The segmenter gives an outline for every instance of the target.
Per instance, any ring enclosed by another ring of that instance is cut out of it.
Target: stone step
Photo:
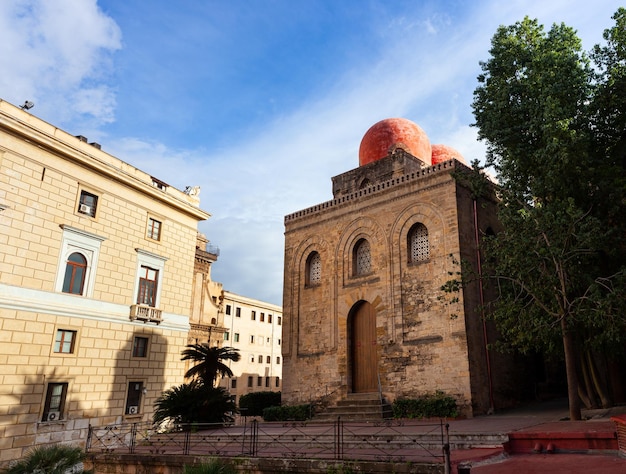
[[[337,402],[337,407],[363,406],[381,406],[380,400],[376,399],[370,399],[372,400],[364,399],[345,399]]]
[[[589,421],[582,421],[578,422],[569,422],[565,425],[559,422],[539,425],[535,428],[509,434],[509,441],[505,447],[509,453],[519,454],[565,452],[579,452],[598,451],[615,452],[619,448],[614,426],[610,421],[595,422]],[[590,426],[595,427],[591,431]]]

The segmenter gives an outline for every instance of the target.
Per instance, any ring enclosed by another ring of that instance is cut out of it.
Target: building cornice
[[[205,220],[209,218],[210,214],[191,203],[191,198],[178,189],[170,187],[165,191],[152,185],[152,178],[147,174],[111,155],[67,133],[0,99],[0,128],[10,134],[80,166],[139,191],[144,194],[173,208],[199,220]],[[24,117],[20,118],[23,113]]]
[[[4,309],[69,317],[79,319],[87,319],[112,323],[146,326],[144,322],[131,321],[129,317],[130,305],[122,305],[79,296],[20,287],[0,283],[0,309]],[[157,328],[161,330],[170,330],[188,332],[190,327],[188,315],[184,315],[162,312],[162,321]]]

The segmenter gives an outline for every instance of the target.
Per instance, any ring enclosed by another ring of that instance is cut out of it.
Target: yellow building
[[[89,425],[151,420],[154,400],[167,388],[182,383],[185,366],[179,355],[188,340],[198,222],[210,216],[199,208],[198,188],[179,191],[101,150],[99,145],[69,134],[0,99],[0,465],[17,458],[33,445],[63,442],[84,442]]]

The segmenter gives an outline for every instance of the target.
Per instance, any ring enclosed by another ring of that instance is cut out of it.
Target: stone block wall
[[[34,445],[63,442],[84,443],[88,425],[151,420],[154,402],[163,390],[183,382],[184,366],[179,356],[187,341],[198,220],[208,219],[208,214],[198,208],[198,199],[153,180],[151,176],[1,100],[0,103],[0,467],[21,456]],[[132,318],[131,306],[136,303],[140,258],[160,262],[158,318],[147,322]],[[85,271],[85,287],[80,294],[62,292],[67,257],[75,246],[91,256]],[[43,420],[49,384],[67,384],[59,420]],[[81,190],[99,196],[94,217],[78,211]],[[140,382],[142,388],[136,413],[127,413],[129,382]],[[73,334],[73,345],[65,352],[54,352],[55,339],[59,330]],[[160,239],[149,238],[147,231],[150,217],[161,222]],[[135,336],[147,342],[145,354],[132,354]]]
[[[376,311],[376,339],[379,375],[383,394],[390,400],[400,397],[412,397],[441,390],[455,397],[466,414],[472,415],[472,386],[463,294],[452,307],[443,300],[440,288],[455,269],[450,255],[460,259],[459,227],[467,224],[458,216],[456,183],[450,174],[458,165],[452,161],[384,181],[286,217],[283,353],[285,361],[283,398],[287,403],[306,402],[330,394],[331,398],[343,398],[351,391],[351,360],[349,318],[352,309],[361,301],[369,302]],[[423,223],[429,231],[430,255],[425,262],[410,263],[407,247],[408,231],[417,223]],[[355,278],[352,269],[352,248],[360,238],[367,238],[371,247],[372,273]],[[311,251],[320,253],[322,265],[321,283],[311,287],[306,285],[306,260]]]

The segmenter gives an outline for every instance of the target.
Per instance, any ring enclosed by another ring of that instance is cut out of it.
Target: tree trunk
[[[561,320],[561,327],[563,342],[566,371],[568,395],[570,421],[581,420],[581,404],[578,392],[579,382],[576,367],[576,356],[573,336],[567,327],[566,319],[564,316]]]

